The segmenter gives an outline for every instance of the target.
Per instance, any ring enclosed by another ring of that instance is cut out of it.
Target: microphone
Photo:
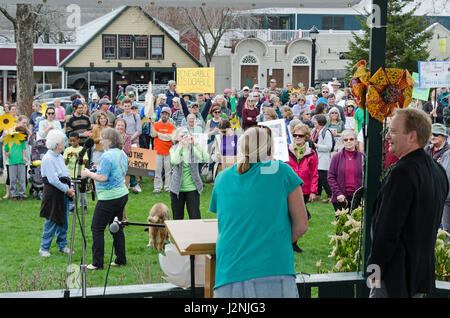
[[[82,149],[79,154],[78,159],[78,164],[81,165],[83,164],[83,158],[86,153],[88,149],[92,148],[94,145],[94,140],[91,138],[87,138]]]
[[[109,228],[110,232],[114,234],[118,232],[120,228],[121,223],[118,219],[118,217],[115,217],[113,221],[114,222],[110,224]]]

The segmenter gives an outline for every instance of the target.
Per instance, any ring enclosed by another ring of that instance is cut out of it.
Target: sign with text
[[[177,91],[183,93],[215,93],[215,68],[177,68]]]
[[[128,168],[127,175],[142,176],[153,176],[155,171],[156,163],[156,151],[142,148],[132,147],[130,152],[128,155]]]
[[[419,77],[419,88],[429,88],[450,87],[450,61],[418,61]]]

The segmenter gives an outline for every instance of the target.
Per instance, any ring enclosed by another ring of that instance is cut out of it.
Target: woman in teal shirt
[[[128,200],[128,190],[125,184],[125,177],[128,167],[128,156],[122,151],[123,140],[119,132],[112,128],[104,128],[100,134],[100,142],[103,147],[104,151],[99,161],[96,174],[86,169],[82,171],[81,176],[84,178],[88,177],[95,181],[98,200],[95,208],[91,227],[93,243],[92,244],[92,251],[93,263],[87,266],[88,270],[102,269],[104,264],[104,232],[106,227],[113,222],[115,217],[122,221],[124,208]],[[120,227],[118,232],[113,237],[113,243],[116,256],[115,261],[111,263],[111,266],[126,265],[125,240],[123,229]]]
[[[209,211],[217,213],[218,223],[218,237],[216,247],[216,265],[214,298],[253,297],[261,298],[276,297],[299,297],[295,281],[294,256],[292,246],[307,230],[307,216],[301,188],[302,181],[286,163],[271,158],[272,141],[268,129],[260,127],[251,127],[238,140],[238,163],[218,174],[213,189]]]

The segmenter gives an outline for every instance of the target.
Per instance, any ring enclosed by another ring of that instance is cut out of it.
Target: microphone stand
[[[74,242],[75,226],[79,211],[78,210],[78,197],[82,205],[80,228],[81,228],[82,240],[82,256],[80,268],[81,272],[82,298],[86,298],[86,267],[85,260],[86,246],[85,231],[84,233],[85,225],[85,220],[86,202],[80,198],[80,193],[86,193],[86,187],[87,179],[81,179],[81,170],[82,166],[79,162],[79,157],[75,163],[74,171],[78,168],[77,178],[72,180],[75,185],[74,209],[72,226],[71,241],[69,257],[69,268],[71,268],[72,261],[72,257]],[[66,289],[64,292],[64,298],[70,298],[69,281],[69,277],[70,270],[67,274],[66,285]]]

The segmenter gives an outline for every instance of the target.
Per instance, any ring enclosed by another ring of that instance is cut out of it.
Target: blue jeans
[[[62,227],[59,226],[54,222],[50,219],[46,218],[44,225],[44,228],[40,248],[41,246],[41,250],[49,251],[53,238],[56,233],[56,241],[59,250],[61,250],[68,245],[67,239],[68,219],[69,210],[68,208],[69,206],[69,202],[68,197],[64,194],[64,202],[65,210],[66,214],[64,223]]]
[[[227,284],[214,289],[214,298],[299,298],[296,282],[296,277],[293,275],[282,275],[278,276],[271,276],[263,277]]]

